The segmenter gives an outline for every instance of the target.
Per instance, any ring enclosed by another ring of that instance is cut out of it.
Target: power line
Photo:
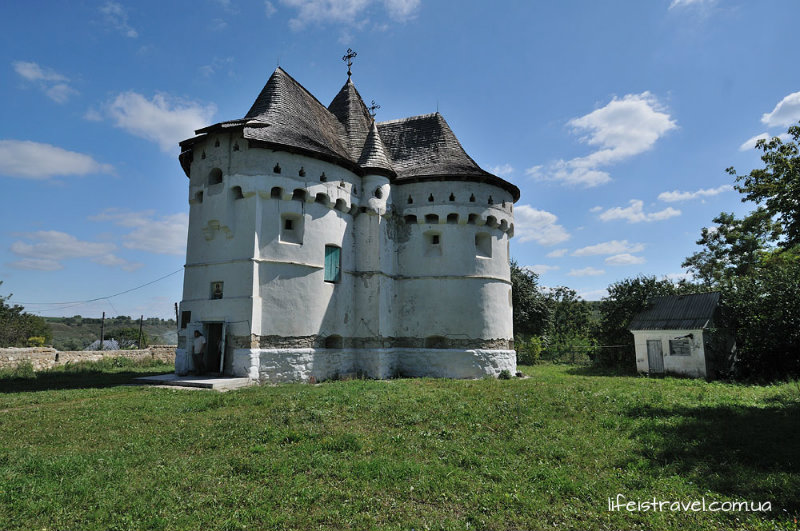
[[[153,284],[183,271],[183,267],[179,269],[154,280],[133,288],[111,295],[84,300],[72,301],[50,302],[30,302],[12,301],[16,304],[25,305],[76,305],[110,299],[142,288]]]

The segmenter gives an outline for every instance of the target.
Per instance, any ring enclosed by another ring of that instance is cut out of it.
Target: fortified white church
[[[181,142],[180,162],[189,180],[190,215],[177,366],[184,367],[191,356],[193,331],[201,330],[207,339],[207,370],[266,382],[322,380],[355,373],[376,379],[397,376],[479,377],[517,370],[513,343],[509,240],[513,234],[513,204],[519,197],[519,188],[481,169],[466,153],[439,112],[376,124],[350,78],[327,108],[281,68],[277,68],[243,119],[222,122],[196,131],[197,136]]]

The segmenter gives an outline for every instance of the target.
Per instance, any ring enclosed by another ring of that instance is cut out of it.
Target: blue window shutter
[[[328,282],[340,282],[340,248],[333,246],[325,246],[324,280]]]

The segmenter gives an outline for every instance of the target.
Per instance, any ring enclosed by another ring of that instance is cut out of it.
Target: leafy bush
[[[27,345],[30,347],[44,347],[46,339],[44,336],[32,336],[27,339]]]
[[[517,355],[517,363],[523,365],[533,365],[537,363],[541,356],[543,348],[542,338],[538,336],[531,336],[527,338],[521,337],[515,340]]]

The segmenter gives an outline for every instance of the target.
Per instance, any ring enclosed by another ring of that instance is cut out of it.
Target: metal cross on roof
[[[376,100],[371,100],[371,104],[368,108],[369,113],[372,118],[374,119],[376,115],[376,111],[382,107],[374,101]]]
[[[352,49],[348,48],[345,56],[341,59],[347,63],[348,69],[347,76],[348,74],[348,80],[351,76],[352,59],[357,56],[357,52],[353,51]]]

